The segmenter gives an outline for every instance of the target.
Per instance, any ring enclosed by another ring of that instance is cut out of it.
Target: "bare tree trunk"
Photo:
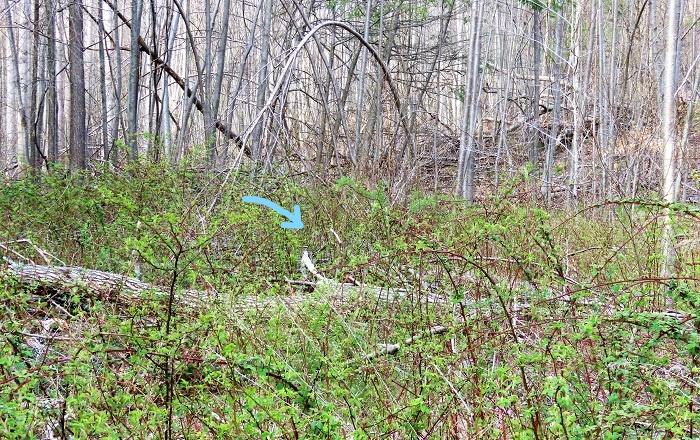
[[[18,129],[18,117],[19,113],[17,109],[18,96],[20,92],[18,88],[17,73],[17,65],[13,53],[17,51],[14,44],[12,24],[8,9],[8,24],[7,33],[8,37],[4,42],[3,46],[8,51],[11,59],[9,64],[5,65],[5,90],[7,90],[7,94],[3,96],[5,104],[2,110],[6,113],[5,121],[7,132],[6,139],[18,139],[20,131]],[[20,160],[18,153],[18,147],[16,143],[15,145],[8,145],[8,165],[11,165],[14,169],[18,169]]]
[[[476,122],[478,111],[480,75],[479,71],[480,59],[480,45],[482,16],[484,1],[475,0],[472,4],[472,11],[469,61],[467,66],[468,70],[465,99],[464,98],[460,143],[460,150],[457,173],[457,185],[456,189],[457,195],[471,201],[474,195],[475,157]]]
[[[361,148],[357,149],[357,156],[358,166],[370,166],[373,168],[379,158],[378,152],[378,148],[373,149],[375,152],[373,156],[374,163],[368,162],[369,152],[372,136],[376,133],[383,134],[381,113],[382,93],[385,79],[381,72],[381,66],[377,66],[378,73],[376,86],[369,101],[369,110],[367,114],[365,127],[358,144]],[[386,40],[380,49],[380,54],[384,63],[388,64],[393,49],[399,23],[400,14],[395,12]],[[409,139],[407,137],[402,154],[403,155],[408,149]],[[400,165],[401,156],[396,165]],[[382,157],[386,156],[383,151]]]
[[[604,101],[601,106],[601,113],[602,131],[601,144],[603,153],[604,185],[606,189],[606,197],[611,197],[613,183],[610,178],[612,170],[612,157],[615,153],[616,121],[618,102],[615,98],[616,92],[617,76],[617,66],[618,16],[617,10],[618,6],[618,0],[612,0],[613,22],[611,31],[612,35],[610,47],[609,62],[607,76],[607,87],[603,87],[604,93],[602,96]],[[602,71],[600,77],[604,78]]]
[[[572,102],[573,124],[573,129],[570,151],[570,155],[568,167],[568,181],[569,191],[567,195],[569,205],[572,206],[574,200],[578,194],[578,175],[583,105],[583,96],[581,84],[583,67],[583,52],[582,41],[583,37],[582,6],[578,2],[574,7],[575,20],[572,29],[572,38],[571,63],[573,66],[573,76],[572,80],[573,92]]]
[[[362,52],[362,58],[359,81],[357,92],[357,108],[356,113],[355,140],[349,155],[355,167],[359,165],[358,161],[363,155],[363,145],[361,145],[361,126],[362,120],[360,116],[364,110],[363,108],[364,88],[365,77],[367,69],[367,57],[368,59],[367,49],[363,46],[361,50]],[[371,14],[372,0],[367,0],[365,15],[364,30],[363,36],[365,41],[369,41],[370,19]]]
[[[71,101],[70,109],[69,162],[71,171],[75,173],[86,168],[87,144],[87,137],[85,103],[85,86],[83,44],[83,7],[82,0],[75,0],[69,7],[69,34],[70,40],[68,45],[70,69],[69,73]]]
[[[260,66],[258,73],[258,87],[256,99],[256,104],[257,112],[261,111],[264,107],[267,95],[268,83],[268,70],[271,32],[272,0],[260,0],[264,2],[262,36]],[[262,145],[263,129],[267,122],[264,115],[258,122],[254,130],[252,138],[252,146],[253,160],[259,162],[261,158],[261,149]]]
[[[46,62],[47,66],[46,118],[47,130],[47,154],[50,162],[57,163],[59,150],[58,145],[58,105],[56,83],[56,46],[55,17],[56,11],[55,0],[47,0],[46,5],[46,20],[47,58]]]
[[[498,78],[498,115],[495,121],[494,134],[494,142],[497,146],[496,159],[494,167],[495,181],[495,187],[498,188],[500,183],[500,163],[502,155],[506,156],[505,161],[511,174],[515,168],[512,155],[509,146],[509,142],[508,135],[510,122],[509,113],[509,109],[511,105],[510,99],[514,85],[513,71],[514,55],[514,44],[513,40],[508,38],[507,32],[503,30],[511,22],[507,18],[503,20],[504,13],[499,10],[497,17],[497,31],[500,35],[500,42],[498,50],[501,55],[499,58],[499,68],[503,72]],[[509,15],[513,16],[511,10]],[[497,8],[501,8],[500,4]]]
[[[110,148],[109,134],[108,127],[107,89],[106,82],[106,71],[105,48],[104,40],[105,38],[105,33],[102,3],[102,0],[97,0],[99,34],[98,39],[99,62],[100,66],[99,70],[101,99],[101,108],[102,112],[101,119],[102,125],[101,130],[103,149],[103,159],[107,164]]]
[[[14,93],[16,97],[16,103],[19,109],[20,123],[19,130],[15,129],[13,130],[16,134],[10,139],[17,139],[22,138],[23,142],[19,143],[24,149],[25,159],[28,160],[26,154],[29,150],[30,146],[28,133],[30,125],[30,121],[29,110],[26,106],[23,94],[22,81],[22,77],[27,77],[20,72],[20,63],[19,48],[15,39],[15,25],[12,18],[10,2],[6,2],[7,11],[6,15],[8,24],[7,32],[9,45],[12,58],[12,81],[15,88]],[[11,103],[14,107],[15,103]]]
[[[204,106],[203,110],[204,124],[204,143],[208,153],[208,157],[211,164],[215,164],[216,152],[216,138],[213,120],[211,100],[213,98],[212,93],[212,80],[211,76],[212,68],[212,50],[213,28],[211,13],[211,0],[204,0],[205,28],[205,43],[203,71],[203,76],[202,91],[203,89],[202,99]]]
[[[562,74],[563,34],[564,21],[562,8],[557,14],[555,33],[555,45],[553,82],[554,104],[552,112],[552,124],[547,143],[547,149],[545,157],[543,181],[543,194],[548,205],[551,203],[551,190],[553,175],[552,171],[555,151],[559,143],[559,138],[562,90],[561,79]]]
[[[690,99],[687,105],[686,112],[683,119],[683,127],[680,140],[680,153],[678,159],[677,170],[674,188],[674,190],[676,201],[681,194],[680,189],[681,178],[683,173],[681,172],[684,159],[689,151],[689,138],[691,130],[693,126],[695,110],[695,99]],[[696,67],[690,96],[695,97],[700,90],[700,68]],[[693,40],[693,47],[694,49],[696,44]],[[685,201],[684,197],[681,201]],[[694,50],[692,53],[696,53]]]
[[[7,78],[7,65],[4,63],[0,63],[0,146],[6,146],[7,144],[6,140],[8,131],[7,120],[8,97]],[[7,148],[0,147],[0,178],[5,177],[10,166],[12,158],[12,156]],[[0,41],[0,59],[5,59],[6,56],[5,41]]]
[[[151,86],[147,89],[148,95],[148,127],[147,146],[146,150],[150,159],[156,162],[161,159],[161,140],[160,136],[161,118],[162,113],[160,108],[161,100],[158,94],[160,89],[160,82],[162,78],[162,69],[158,68],[157,63],[151,58],[149,65],[150,70],[148,74],[151,81]],[[151,36],[151,49],[159,59],[163,56],[159,48],[159,40],[157,31],[158,27],[167,28],[167,22],[158,26],[157,8],[155,0],[150,0],[149,7],[151,18],[149,27]]]
[[[114,116],[111,137],[111,142],[110,149],[105,160],[109,160],[110,156],[113,164],[116,166],[119,161],[119,152],[118,148],[119,130],[121,119],[121,112],[122,108],[121,104],[122,94],[122,66],[121,41],[121,31],[119,27],[118,0],[114,0],[113,19],[114,33],[113,31],[116,70],[114,68],[116,79],[115,77],[114,106]]]
[[[331,87],[333,80],[333,67],[335,59],[335,50],[336,34],[335,29],[331,29],[329,61],[329,70],[326,74],[324,84],[323,96],[324,110],[321,116],[317,146],[316,166],[320,167],[321,177],[325,179],[327,170],[330,160],[326,161],[325,156],[325,141],[328,123],[330,116],[329,99]],[[337,133],[333,132],[331,136],[334,140]]]
[[[189,152],[190,132],[189,122],[191,115],[193,105],[196,97],[194,93],[190,96],[185,92],[182,97],[182,108],[183,108],[180,125],[181,129],[179,135],[180,151],[183,157],[187,156]],[[183,57],[184,73],[183,80],[185,85],[185,89],[189,89],[190,71],[190,64],[187,59],[187,53],[185,48]],[[187,0],[185,14],[180,14],[186,27],[190,14],[190,1]],[[193,90],[200,90],[201,84],[197,81]]]
[[[667,19],[666,30],[666,49],[664,65],[663,88],[663,102],[662,115],[664,148],[663,152],[662,173],[662,196],[667,203],[672,203],[676,200],[674,189],[677,156],[676,147],[676,84],[677,60],[676,53],[679,49],[678,45],[679,9],[679,0],[669,0],[666,15]],[[665,207],[662,219],[664,227],[661,242],[663,257],[661,268],[661,277],[671,277],[675,269],[675,259],[673,243],[674,232],[668,209]]]
[[[211,99],[212,103],[211,107],[213,113],[212,115],[215,120],[219,118],[219,104],[221,101],[221,91],[224,81],[224,66],[226,62],[226,44],[228,41],[228,26],[231,13],[231,0],[224,0],[224,7],[222,14],[221,35],[219,38],[219,43],[216,49],[216,75],[214,78],[214,85],[212,88],[213,91]],[[213,126],[212,128],[212,135],[213,137],[216,133]]]
[[[127,108],[128,131],[131,160],[137,159],[139,152],[137,139],[138,129],[139,80],[140,78],[140,54],[139,41],[141,22],[141,17],[143,5],[143,0],[132,0],[131,7],[131,28],[130,51],[129,78],[129,84],[127,102]]]
[[[339,116],[335,119],[333,129],[334,133],[338,133],[341,125],[343,125],[345,132],[348,133],[347,119],[342,117],[343,113],[340,109],[345,107],[347,103],[350,94],[352,82],[359,58],[361,53],[361,49],[357,49],[353,54],[349,63],[346,81],[342,90],[340,100],[338,104],[339,108]],[[337,147],[335,147],[334,152],[337,165],[340,165],[340,160]],[[351,146],[350,151],[353,151],[354,146]]]
[[[537,169],[542,145],[540,138],[541,127],[540,116],[540,97],[541,93],[540,88],[541,62],[542,38],[541,32],[540,13],[541,5],[537,4],[532,4],[533,14],[533,82],[531,90],[531,107],[529,137],[529,143],[530,147],[529,152],[529,160],[535,169]]]
[[[175,155],[172,150],[173,148],[173,135],[171,127],[170,106],[169,81],[165,80],[162,87],[162,95],[163,99],[160,131],[163,136],[163,140],[165,148],[165,157],[174,164]],[[171,62],[173,49],[177,33],[180,15],[176,13],[172,19],[170,31],[163,56],[165,63],[170,64]]]
[[[26,154],[28,163],[30,167],[35,168],[40,165],[39,158],[42,155],[41,150],[41,141],[40,130],[41,122],[39,100],[41,93],[41,76],[39,66],[39,57],[40,37],[43,33],[40,27],[40,4],[39,0],[33,0],[32,5],[32,19],[34,27],[32,37],[30,51],[30,67],[29,102],[28,148]]]

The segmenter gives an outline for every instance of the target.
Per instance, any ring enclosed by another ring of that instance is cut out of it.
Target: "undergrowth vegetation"
[[[0,271],[0,430],[2,438],[332,438],[614,439],[693,438],[700,437],[700,329],[698,281],[698,214],[691,206],[670,206],[678,235],[675,278],[659,279],[662,202],[620,200],[574,210],[549,210],[520,200],[519,191],[531,184],[524,177],[507,185],[500,193],[479,205],[417,193],[408,201],[393,202],[382,187],[369,189],[348,177],[328,185],[241,174],[206,175],[193,167],[143,163],[124,172],[71,177],[55,172],[3,183],[0,189],[0,251],[7,260],[29,264],[82,267],[127,275],[170,291],[167,297],[149,294],[117,301],[92,295],[89,286],[77,284],[56,292],[27,285],[9,270]],[[284,218],[258,205],[242,203],[244,195],[264,196],[287,209],[299,203],[305,227],[299,231],[279,228]],[[208,291],[212,299],[195,307],[179,303],[177,293],[185,289]],[[305,248],[321,274],[337,284],[322,285],[299,261]],[[353,295],[337,296],[337,288],[360,289]],[[263,299],[272,299],[273,306],[255,307]]]

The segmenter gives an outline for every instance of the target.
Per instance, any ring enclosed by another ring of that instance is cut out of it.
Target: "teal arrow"
[[[289,219],[291,221],[281,223],[282,228],[301,229],[304,227],[301,218],[300,208],[298,204],[293,207],[294,213],[287,210],[267,199],[255,196],[243,196],[243,202],[259,204],[270,208]]]

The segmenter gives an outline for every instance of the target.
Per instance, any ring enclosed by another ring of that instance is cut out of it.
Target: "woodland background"
[[[272,172],[315,172],[319,177],[349,175],[387,183],[392,195],[403,196],[410,187],[456,192],[468,199],[489,193],[530,163],[546,199],[633,197],[659,191],[664,169],[672,162],[677,173],[673,199],[698,198],[692,172],[698,165],[694,111],[699,79],[697,1],[609,0],[552,2],[530,1],[272,1],[119,1],[3,0],[0,51],[0,163],[6,176],[60,161],[75,170],[110,161],[117,167],[140,155],[176,163],[194,151],[213,169],[253,165]],[[667,138],[662,131],[664,84],[672,83],[674,148],[662,162]],[[674,46],[667,46],[669,23],[676,23]],[[673,69],[667,82],[663,72]]]
[[[0,437],[11,439],[124,438],[437,439],[697,439],[700,421],[700,237],[697,111],[700,60],[697,0],[468,1],[158,0],[0,0],[0,403]],[[248,194],[266,198],[287,209],[300,205],[304,229],[281,229],[282,216],[241,199]]]

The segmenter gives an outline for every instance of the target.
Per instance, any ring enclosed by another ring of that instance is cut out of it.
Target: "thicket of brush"
[[[101,172],[92,177],[68,177],[57,172],[3,183],[0,189],[0,253],[11,261],[61,266],[76,266],[129,275],[168,289],[173,296],[153,296],[145,292],[140,300],[122,301],[94,296],[87,285],[52,291],[24,284],[6,268],[0,272],[0,430],[3,438],[370,438],[507,438],[532,439],[697,438],[700,434],[700,350],[698,212],[684,204],[671,206],[678,238],[675,278],[659,279],[661,202],[624,199],[575,209],[545,210],[518,195],[535,185],[524,174],[481,205],[416,193],[408,201],[392,202],[382,187],[368,189],[350,178],[312,188],[300,180],[204,174],[191,167],[143,163],[124,172]],[[359,293],[339,301],[299,265],[304,246],[323,275],[331,279],[405,290],[389,300]],[[280,229],[283,218],[262,207],[241,202],[243,195],[263,196],[288,209],[299,203],[305,227],[300,231]],[[171,300],[181,288],[214,291],[217,299],[194,309]],[[279,307],[232,313],[240,299],[280,297]],[[304,294],[309,300],[291,307],[284,299]]]

